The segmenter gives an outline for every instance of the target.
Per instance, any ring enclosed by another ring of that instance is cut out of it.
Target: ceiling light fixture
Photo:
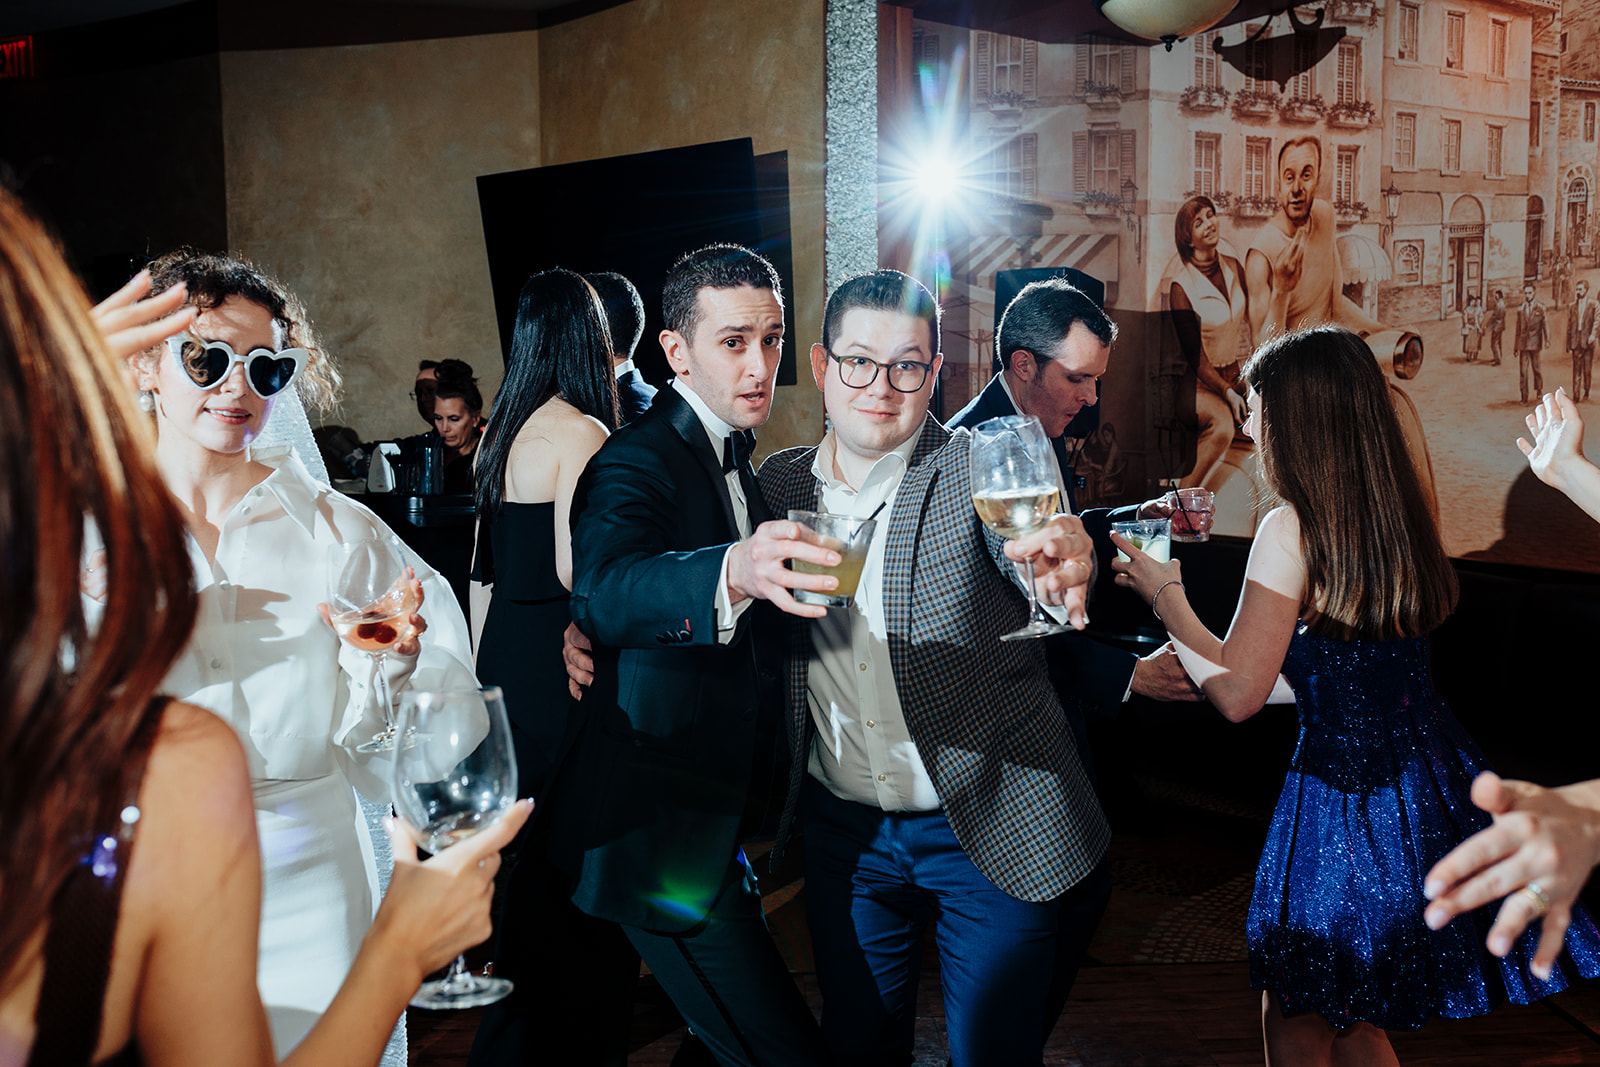
[[[1176,41],[1207,29],[1216,24],[1237,5],[1238,0],[1093,0],[1095,7],[1104,17],[1123,30],[1140,37],[1162,41],[1169,52]]]

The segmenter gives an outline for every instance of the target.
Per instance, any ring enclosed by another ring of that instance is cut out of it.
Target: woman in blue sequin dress
[[[1159,563],[1118,539],[1131,561],[1114,563],[1117,579],[1150,602],[1206,696],[1229,720],[1240,721],[1261,710],[1282,671],[1295,693],[1302,727],[1259,865],[1247,925],[1252,984],[1261,990],[1268,1064],[1394,1064],[1385,1029],[1419,1029],[1429,1018],[1481,1015],[1506,999],[1523,1004],[1567,987],[1567,972],[1558,967],[1547,982],[1531,977],[1532,938],[1521,939],[1502,960],[1482,948],[1492,914],[1434,932],[1423,921],[1423,879],[1434,862],[1490,820],[1469,801],[1470,786],[1484,759],[1431,686],[1427,636],[1455,607],[1456,582],[1377,365],[1363,340],[1331,325],[1280,337],[1262,346],[1246,368],[1251,415],[1246,427],[1257,440],[1267,480],[1282,503],[1258,527],[1237,612],[1224,640],[1209,633],[1186,601],[1178,562]],[[1580,974],[1600,975],[1600,932],[1584,914],[1576,919],[1566,945]]]

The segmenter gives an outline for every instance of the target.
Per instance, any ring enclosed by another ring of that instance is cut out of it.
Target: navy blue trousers
[[[1047,1039],[1110,887],[1103,866],[1065,897],[1039,903],[1021,901],[998,888],[977,869],[960,845],[942,812],[897,813],[843,800],[809,777],[805,785],[805,898],[823,1000],[823,1033],[836,1067],[908,1065],[913,1062],[915,1003],[926,928],[932,923],[938,948],[950,1058],[953,1067],[1039,1067]]]

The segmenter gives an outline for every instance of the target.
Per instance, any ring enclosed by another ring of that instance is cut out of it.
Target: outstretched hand
[[[187,294],[186,284],[179,283],[156,295],[143,299],[150,289],[151,279],[148,270],[141,270],[124,286],[91,309],[90,316],[114,355],[126,360],[192,325],[198,314],[198,309],[184,304]]]
[[[1527,438],[1518,437],[1516,444],[1526,457],[1533,472],[1543,483],[1565,492],[1574,466],[1588,462],[1583,455],[1583,422],[1577,406],[1563,388],[1558,388],[1554,394],[1547,394],[1524,419],[1534,439],[1531,445]]]
[[[1456,916],[1498,899],[1505,898],[1488,936],[1487,947],[1496,956],[1505,956],[1517,936],[1538,917],[1539,905],[1535,894],[1519,891],[1535,882],[1549,900],[1531,970],[1541,979],[1548,978],[1571,919],[1571,909],[1592,868],[1600,858],[1600,811],[1594,794],[1597,783],[1581,783],[1552,790],[1522,781],[1503,780],[1487,771],[1473,781],[1471,800],[1494,817],[1493,825],[1467,839],[1432,868],[1423,887],[1429,901],[1424,919],[1431,928],[1440,929]]]
[[[384,820],[395,860],[390,886],[373,921],[372,935],[391,943],[403,957],[416,961],[418,979],[446,965],[459,954],[488,939],[492,932],[490,909],[494,879],[501,862],[500,850],[511,842],[533,811],[534,800],[522,799],[490,827],[424,861],[420,860],[414,831],[404,819],[392,818]]]
[[[761,523],[750,537],[733,546],[728,555],[727,584],[735,603],[749,598],[766,599],[787,613],[804,618],[818,619],[826,616],[826,606],[799,603],[791,594],[795,590],[831,592],[838,587],[838,579],[830,574],[809,574],[786,568],[786,561],[794,559],[825,567],[835,567],[843,560],[839,553],[822,545],[818,534],[802,524],[785,519]]]

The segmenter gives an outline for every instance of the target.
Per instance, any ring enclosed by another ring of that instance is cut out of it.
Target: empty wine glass
[[[974,428],[969,454],[971,489],[974,506],[981,520],[996,533],[1008,539],[1021,538],[1039,529],[1056,514],[1060,494],[1053,452],[1038,418],[1031,416],[1008,416],[985,421]],[[1001,640],[1027,639],[1071,630],[1055,622],[1037,605],[1032,560],[1027,561],[1027,591],[1030,607],[1028,624],[1021,629],[1002,635]]]
[[[393,768],[393,801],[397,812],[413,825],[420,846],[434,854],[488,828],[514,806],[516,800],[517,768],[501,691],[497,686],[479,689],[404,691],[400,702],[398,736]],[[424,983],[409,1003],[418,1008],[472,1008],[502,999],[513,989],[510,980],[470,974],[463,955],[456,958],[443,978]]]
[[[328,556],[328,605],[334,629],[343,642],[374,657],[374,688],[385,722],[384,730],[356,747],[362,753],[387,752],[393,748],[395,732],[392,702],[385,667],[386,654],[390,649],[414,635],[411,618],[418,606],[402,549],[393,537],[380,539],[361,539],[331,546]]]

